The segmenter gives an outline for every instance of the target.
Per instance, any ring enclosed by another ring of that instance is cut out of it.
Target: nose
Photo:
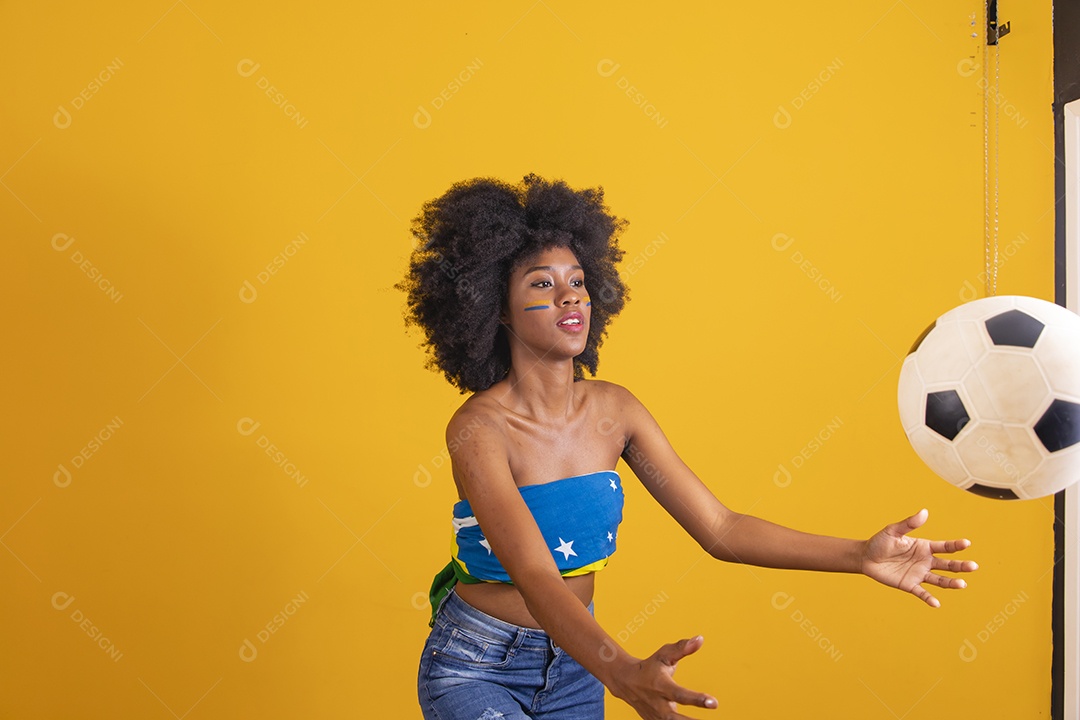
[[[569,285],[566,285],[560,296],[559,301],[559,306],[575,305],[579,304],[581,293],[579,289]]]

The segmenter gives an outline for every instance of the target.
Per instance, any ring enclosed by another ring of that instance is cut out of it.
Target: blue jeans
[[[419,668],[418,695],[425,720],[602,720],[604,713],[604,687],[599,681],[554,643],[544,631],[510,624],[475,609],[451,591],[439,611],[424,648]]]

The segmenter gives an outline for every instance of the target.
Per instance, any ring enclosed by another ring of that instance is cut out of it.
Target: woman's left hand
[[[933,571],[970,572],[979,568],[976,562],[938,558],[937,554],[958,552],[970,546],[970,540],[930,541],[925,539],[908,537],[908,533],[922,526],[927,521],[928,511],[924,509],[918,513],[900,522],[889,525],[865,542],[861,569],[864,574],[884,584],[913,594],[932,607],[940,607],[940,602],[921,585],[925,583],[948,589],[961,589],[967,586],[963,579],[941,575]]]

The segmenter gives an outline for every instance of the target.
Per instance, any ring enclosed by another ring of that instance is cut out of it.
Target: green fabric
[[[452,560],[440,571],[436,574],[429,592],[429,599],[432,609],[431,616],[429,622],[429,627],[434,625],[435,618],[442,603],[457,582],[472,584],[483,582],[469,575],[458,563]]]

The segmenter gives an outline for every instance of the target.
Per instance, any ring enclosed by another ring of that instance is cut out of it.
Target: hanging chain
[[[1000,65],[1000,35],[993,51],[995,66],[994,91],[992,97],[994,108],[994,178],[992,251],[992,281],[989,294],[996,296],[999,265],[999,212],[1000,204],[999,199],[1000,161],[999,143],[1000,139],[1000,84],[1001,80]],[[999,13],[998,32],[1000,33],[1000,15]]]
[[[984,123],[984,256],[986,292],[988,296],[996,296],[999,264],[999,198],[1000,156],[999,133],[1000,105],[997,101],[1000,88],[1000,44],[991,46],[986,38],[984,44],[982,71],[983,85]],[[993,122],[993,150],[991,154],[991,127],[990,104],[994,105]],[[994,72],[993,85],[990,81],[990,56],[992,52],[994,61]],[[989,17],[984,3],[984,28],[988,32]]]

